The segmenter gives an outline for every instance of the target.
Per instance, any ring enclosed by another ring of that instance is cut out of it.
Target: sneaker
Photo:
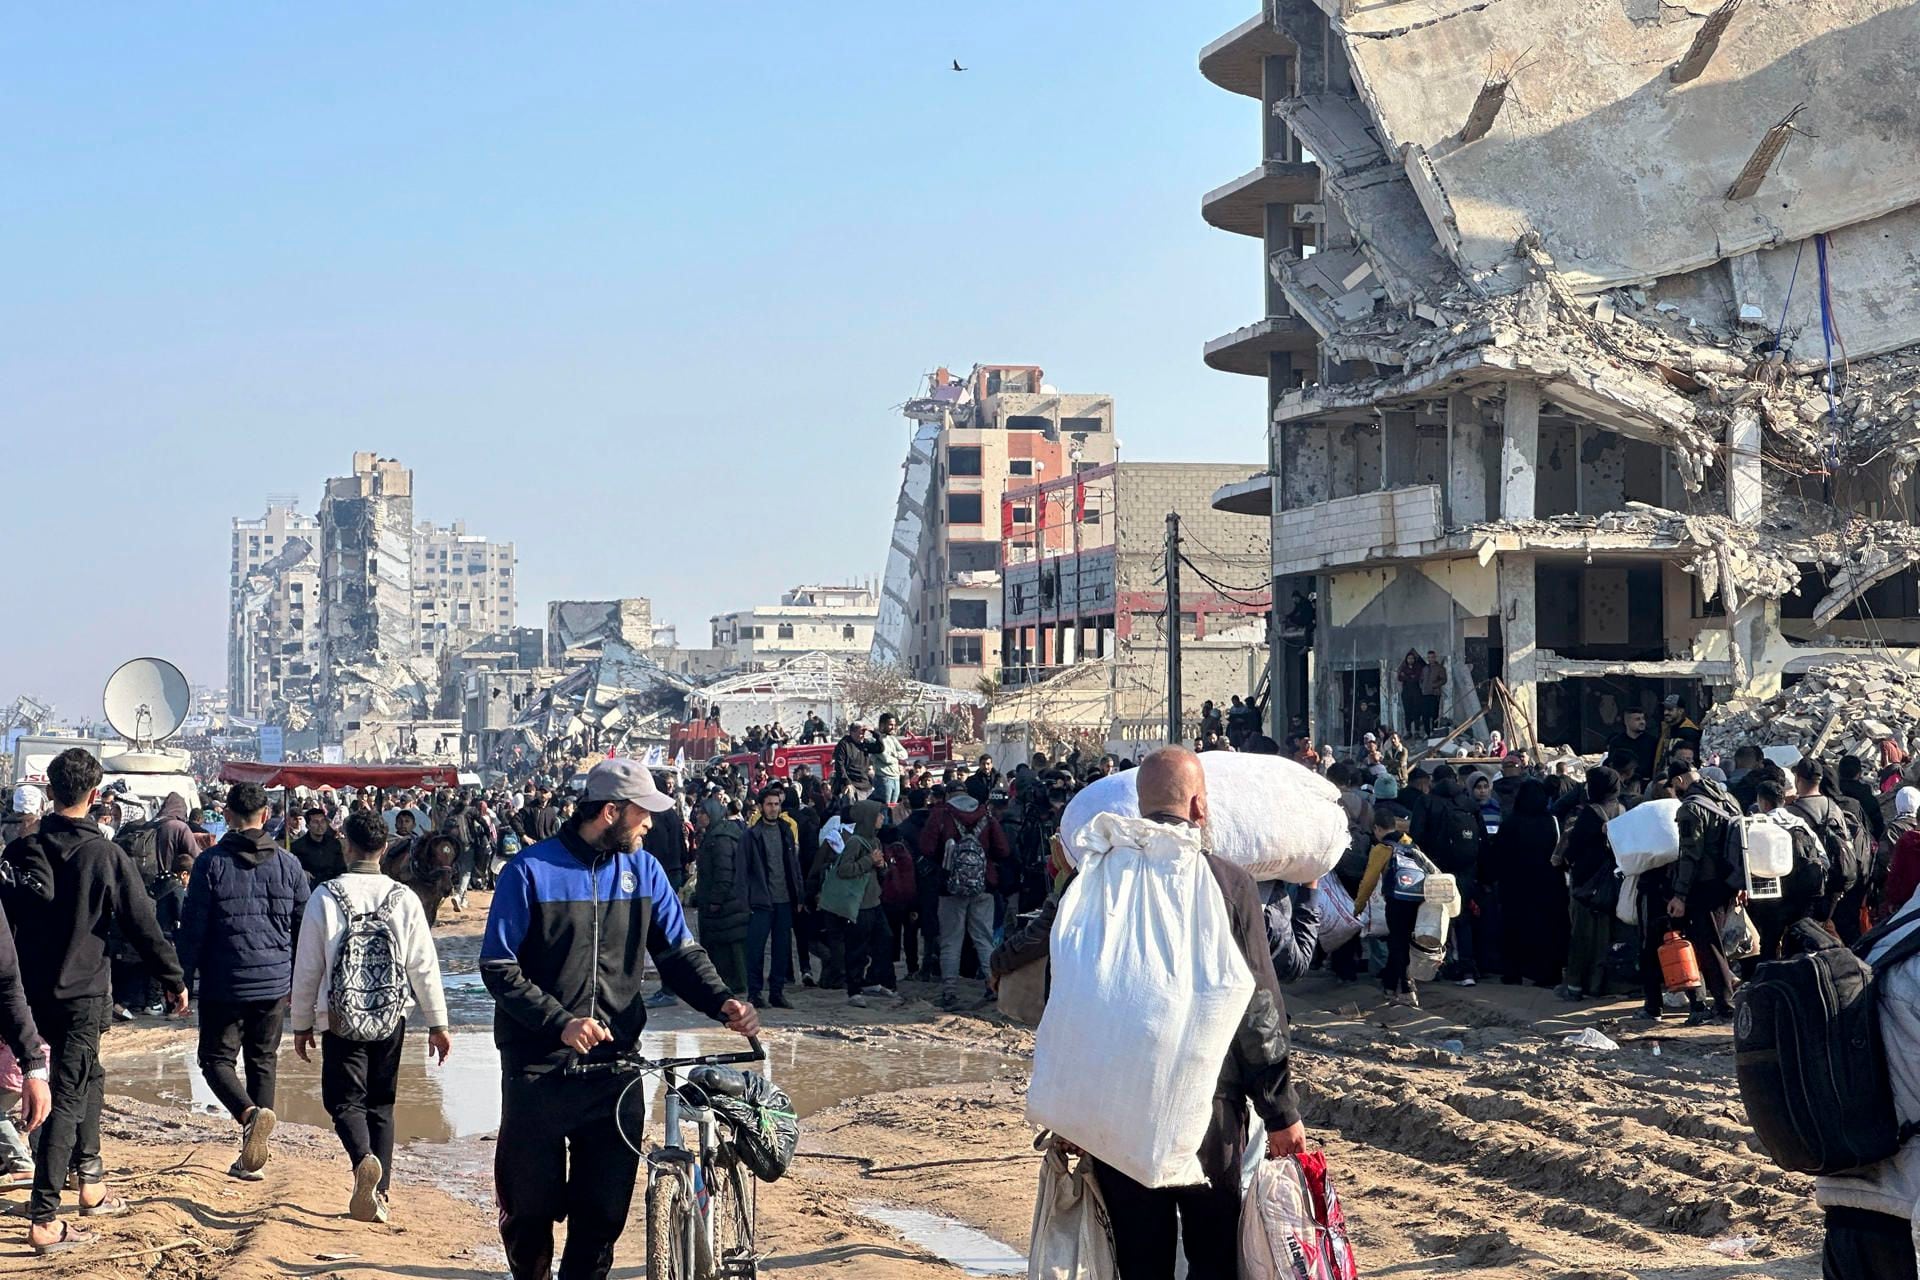
[[[1457,985],[1464,988],[1470,988],[1477,986],[1477,979],[1470,975],[1458,979]]]
[[[816,987],[816,982],[812,974],[810,972],[801,974],[802,986],[809,989]]]
[[[863,988],[861,994],[868,996],[891,996],[895,994],[892,988],[877,983]]]
[[[227,1171],[228,1176],[240,1181],[253,1182],[262,1182],[265,1177],[264,1173],[256,1169],[249,1169],[242,1158],[237,1158]]]
[[[677,998],[669,991],[663,988],[647,998],[644,1003],[650,1008],[663,1008],[670,1007],[678,1003]]]
[[[1417,992],[1410,991],[1403,997],[1406,1007],[1417,1010],[1422,1007]]]
[[[783,992],[774,994],[770,1001],[770,1006],[774,1008],[785,1009],[791,1010],[795,1007]]]
[[[1645,1006],[1634,1016],[1640,1020],[1655,1022],[1661,1022],[1666,1018],[1665,1010],[1656,1006]]]
[[[861,1008],[863,1009],[869,1007],[868,1002],[864,995],[859,993],[854,993],[849,996],[847,1002],[850,1007]]]
[[[363,1157],[354,1167],[354,1188],[349,1208],[349,1215],[355,1220],[365,1222],[375,1221],[380,1197],[378,1187],[384,1173],[378,1156],[370,1154]]]
[[[1685,1021],[1686,1026],[1699,1026],[1714,1021],[1716,1015],[1705,1004],[1692,1006]]]
[[[277,1123],[277,1117],[272,1109],[264,1107],[255,1107],[244,1122],[241,1149],[238,1163],[245,1166],[249,1171],[257,1171],[264,1167],[270,1156],[268,1141]]]
[[[383,1193],[376,1192],[374,1215],[373,1221],[382,1224],[388,1223],[390,1218],[390,1206],[387,1196]]]
[[[128,1022],[133,1021],[136,1015],[123,1005],[116,1003],[112,1009],[112,1016],[115,1021]]]
[[[140,1011],[146,1016],[155,1017],[164,1016],[166,1010],[164,1005],[158,1004],[154,1004]]]

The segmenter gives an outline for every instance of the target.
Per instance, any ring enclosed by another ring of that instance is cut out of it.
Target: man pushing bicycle
[[[623,1138],[615,1115],[624,1084],[614,1073],[567,1074],[569,1062],[612,1060],[634,1052],[647,1020],[641,972],[649,953],[667,988],[693,1007],[747,1037],[760,1029],[754,1007],[731,995],[691,933],[663,868],[640,846],[653,817],[673,804],[638,760],[608,759],[590,770],[581,802],[558,834],[520,853],[500,874],[481,950],[480,974],[496,1001],[494,1036],[503,1061],[503,1107],[494,1165],[502,1241],[514,1280],[549,1280],[555,1222],[565,1219],[569,1229],[558,1280],[599,1280],[608,1275],[634,1192],[640,1157]]]

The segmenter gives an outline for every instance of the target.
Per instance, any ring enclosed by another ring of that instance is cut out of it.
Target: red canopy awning
[[[222,764],[220,780],[228,783],[253,782],[269,788],[306,786],[313,789],[323,786],[366,788],[370,787],[457,786],[457,768],[443,765],[394,765],[372,766],[312,764],[270,764],[246,761],[227,761]]]

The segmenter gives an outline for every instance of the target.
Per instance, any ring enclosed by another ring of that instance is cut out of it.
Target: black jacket
[[[25,992],[11,928],[7,924],[4,912],[0,910],[0,1038],[12,1050],[23,1071],[49,1066],[48,1048],[38,1031]]]
[[[325,837],[316,840],[309,832],[304,832],[290,843],[290,851],[305,871],[313,888],[346,872],[347,864],[343,841],[338,831],[330,827]]]
[[[1267,943],[1277,979],[1282,983],[1296,981],[1308,972],[1316,949],[1319,930],[1319,916],[1316,887],[1312,885],[1297,886],[1275,881],[1262,886],[1263,917]]]
[[[767,823],[758,813],[746,827],[743,838],[745,853],[746,885],[750,910],[771,910],[775,906],[770,883],[774,872],[760,833]],[[808,889],[798,858],[798,827],[791,817],[783,814],[773,821],[778,833],[790,891],[789,904],[796,907],[804,904]]]
[[[685,824],[677,807],[655,815],[650,828],[644,839],[644,846],[671,876],[684,871],[687,854],[687,845]]]
[[[650,955],[666,986],[696,1009],[719,1022],[721,1008],[732,996],[689,930],[679,902],[656,859],[644,851],[614,854],[592,848],[569,826],[554,839],[536,844],[510,861],[499,876],[481,948],[480,973],[495,1002],[494,1035],[506,1073],[543,1074],[577,1057],[559,1039],[569,1021],[590,1016],[605,1025],[614,1037],[588,1056],[597,1062],[633,1051],[648,1020],[643,975],[645,958]]]
[[[1881,807],[1880,798],[1863,778],[1839,782],[1839,789],[1843,795],[1858,802],[1862,811],[1861,816],[1876,842],[1884,840],[1887,834],[1887,819]]]
[[[871,749],[849,735],[844,737],[836,744],[832,757],[834,775],[842,783],[862,787],[870,786],[871,777]]]
[[[553,804],[549,803],[528,811],[527,826],[528,833],[535,842],[553,838],[558,832],[560,824],[558,810]]]
[[[1570,886],[1577,888],[1595,879],[1602,869],[1613,869],[1615,861],[1606,824],[1623,811],[1617,802],[1610,801],[1604,805],[1583,804],[1573,819],[1566,836],[1564,849]]]
[[[189,979],[198,974],[202,998],[227,1001],[276,1000],[291,993],[295,928],[305,909],[310,891],[306,873],[293,855],[278,848],[262,830],[230,830],[196,861],[187,890],[177,943],[182,966]]]
[[[699,843],[696,903],[699,913],[701,942],[711,947],[745,942],[750,915],[744,829],[738,823],[726,817],[723,810],[712,818]],[[719,804],[709,801],[716,810]]]
[[[25,990],[31,1004],[110,995],[109,932],[115,926],[167,992],[176,993],[186,989],[176,951],[160,931],[147,890],[124,851],[105,837],[96,822],[50,813],[35,834],[15,841],[3,854],[16,878],[6,897]]]

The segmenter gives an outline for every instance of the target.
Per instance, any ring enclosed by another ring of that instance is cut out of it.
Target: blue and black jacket
[[[695,1008],[720,1022],[722,1005],[732,997],[693,935],[659,862],[644,850],[617,854],[591,848],[568,826],[554,836],[520,853],[499,875],[481,950],[480,972],[496,1003],[494,1035],[506,1071],[534,1074],[548,1071],[575,1056],[560,1041],[561,1032],[574,1018],[596,1018],[612,1032],[612,1042],[598,1046],[588,1059],[601,1060],[631,1051],[640,1039],[647,1013],[642,986],[643,946],[669,988]]]

